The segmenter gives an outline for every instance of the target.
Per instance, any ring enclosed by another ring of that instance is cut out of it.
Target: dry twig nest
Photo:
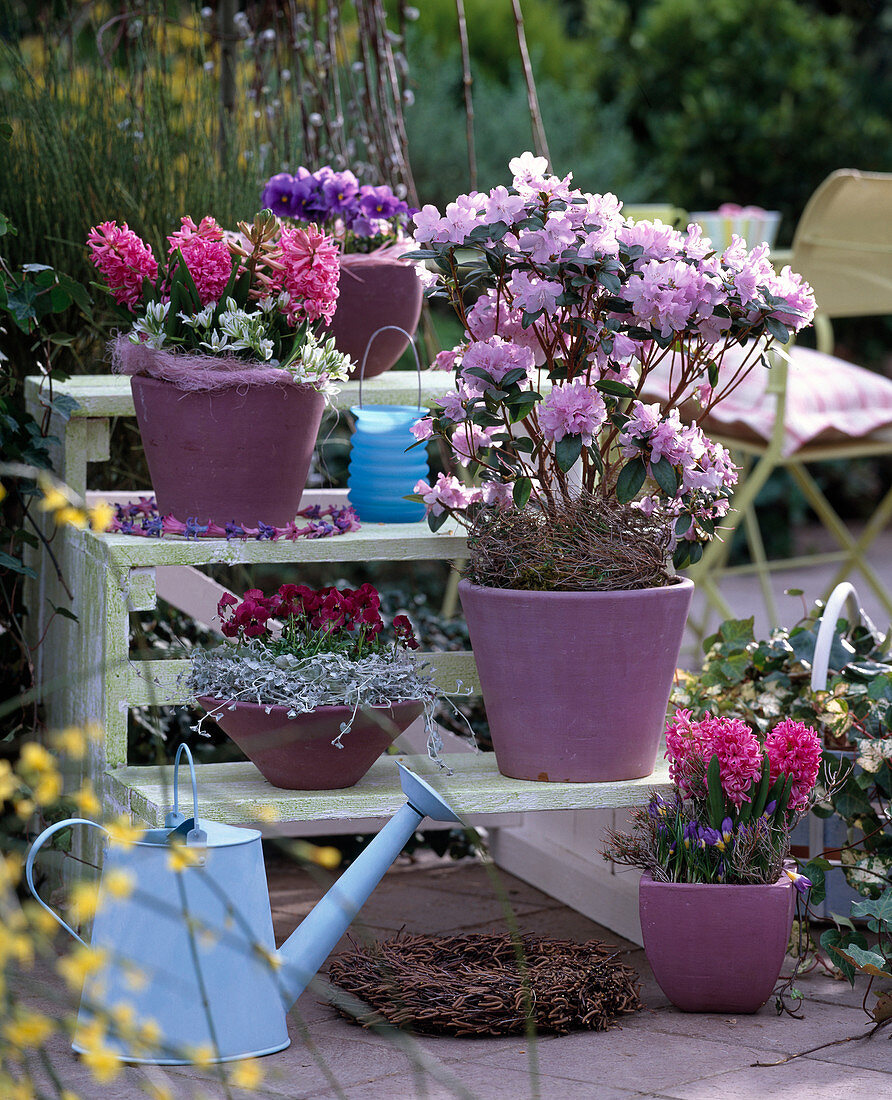
[[[565,1034],[574,1029],[606,1030],[617,1016],[642,1009],[637,973],[630,967],[616,961],[618,949],[593,940],[583,944],[526,935],[515,938],[507,933],[499,935],[475,934],[446,937],[405,934],[336,956],[330,964],[328,980],[365,1002],[370,1011],[354,1020],[367,1028],[385,1022],[420,1033],[476,1036],[524,1034],[530,1015],[538,1033]],[[354,1015],[340,1008],[347,1019]]]

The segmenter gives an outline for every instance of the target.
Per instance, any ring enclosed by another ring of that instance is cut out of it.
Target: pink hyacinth
[[[218,301],[226,288],[232,269],[232,259],[230,251],[223,239],[223,230],[211,216],[205,216],[197,227],[191,217],[186,216],[181,219],[181,229],[168,237],[170,255],[179,249],[188,270],[196,286],[202,306]]]
[[[785,719],[776,725],[766,739],[765,748],[770,764],[770,778],[772,783],[782,774],[792,778],[793,782],[788,807],[792,810],[804,808],[815,785],[822,756],[821,740],[816,731],[803,723]]]
[[[679,787],[684,797],[704,796],[705,792],[704,779],[706,766],[704,762],[705,738],[699,723],[691,723],[691,710],[677,709],[672,722],[667,723],[665,733],[667,748],[665,755],[669,762],[670,779]]]
[[[305,320],[314,321],[323,317],[326,324],[330,323],[336,309],[339,291],[339,252],[332,239],[311,223],[304,228],[292,227],[283,229],[279,242],[281,254],[279,261],[283,270],[277,273],[278,289],[287,292],[290,297],[285,314],[290,324],[296,325]]]
[[[567,435],[580,436],[586,446],[590,445],[594,435],[606,421],[607,414],[605,403],[600,394],[581,379],[555,384],[543,402],[539,414],[539,423],[545,438],[557,442]]]
[[[701,797],[705,795],[704,776],[713,756],[718,756],[720,780],[726,798],[737,806],[749,800],[749,791],[753,783],[761,774],[763,758],[762,747],[750,727],[738,719],[708,715],[698,722],[690,722],[690,711],[676,711],[674,723],[668,725],[666,730],[667,756],[670,763],[670,776],[686,796]]]
[[[139,304],[142,294],[144,280],[155,281],[158,274],[158,266],[150,248],[126,223],[119,227],[115,221],[101,223],[90,230],[87,240],[91,253],[91,261],[104,277],[113,296],[118,303],[133,309]]]

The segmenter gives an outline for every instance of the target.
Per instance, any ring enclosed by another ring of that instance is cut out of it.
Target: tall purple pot
[[[377,330],[389,325],[401,328],[410,334],[414,333],[419,321],[423,296],[423,288],[412,263],[385,255],[348,254],[341,257],[338,306],[329,329],[337,349],[351,356],[357,366],[350,376],[354,380],[359,378],[361,364],[369,341]],[[375,337],[369,349],[363,377],[367,379],[381,374],[393,366],[408,345],[408,339],[399,332],[388,330]]]
[[[633,591],[605,592],[534,592],[486,588],[462,581],[459,586],[499,770],[503,775],[530,780],[570,782],[614,781],[644,777],[653,772],[693,587],[685,578],[672,586]]]
[[[257,525],[257,521],[283,527],[294,519],[303,493],[324,407],[324,396],[311,386],[273,383],[206,391],[186,391],[159,379],[136,375],[130,378],[137,419],[159,511],[183,521],[193,518],[202,523]]]
[[[795,905],[792,882],[785,876],[771,885],[728,885],[655,882],[647,873],[640,878],[639,911],[646,956],[661,989],[675,1006],[686,1012],[755,1013],[768,1001],[777,982],[789,941]]]

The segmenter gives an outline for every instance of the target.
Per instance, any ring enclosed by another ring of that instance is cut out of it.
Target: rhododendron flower
[[[91,254],[91,261],[104,277],[113,296],[118,303],[133,308],[138,305],[142,297],[144,280],[155,281],[158,274],[158,264],[149,246],[125,223],[121,226],[113,221],[101,223],[90,230],[87,241]]]
[[[770,777],[772,782],[782,774],[793,779],[788,807],[793,811],[807,806],[809,797],[815,785],[822,757],[821,739],[813,728],[791,719],[785,719],[776,725],[766,738],[765,748],[770,764]]]
[[[472,503],[481,498],[481,491],[464,486],[454,475],[440,473],[433,487],[423,479],[416,483],[412,492],[421,495],[429,513],[435,516],[440,515],[448,509],[463,511]]]
[[[467,388],[473,393],[483,393],[489,384],[482,379],[468,372],[473,368],[486,371],[494,383],[498,384],[509,371],[520,368],[529,374],[534,366],[533,356],[528,348],[513,344],[496,335],[486,340],[474,342],[464,351],[459,372]]]
[[[559,441],[566,435],[581,436],[585,445],[591,444],[594,435],[607,418],[606,404],[600,394],[581,379],[571,381],[556,384],[542,403],[539,414],[539,422],[546,439]]]

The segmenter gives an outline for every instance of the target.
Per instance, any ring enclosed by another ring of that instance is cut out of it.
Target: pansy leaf
[[[555,443],[555,458],[560,469],[565,472],[572,468],[579,459],[581,454],[582,444],[581,435],[566,435]]]
[[[629,503],[634,499],[644,484],[647,474],[645,463],[639,455],[625,465],[618,476],[616,487],[616,498],[621,503]]]

